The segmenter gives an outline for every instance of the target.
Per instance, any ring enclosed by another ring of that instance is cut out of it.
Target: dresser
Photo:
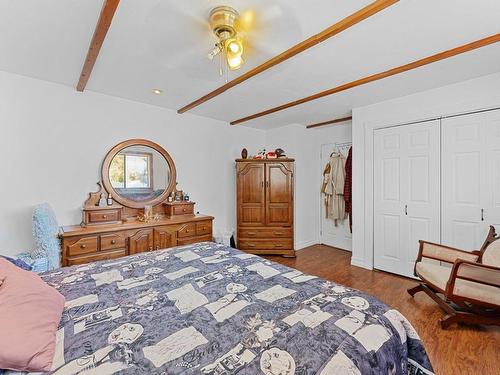
[[[195,203],[177,187],[175,162],[164,148],[152,141],[140,139],[130,139],[117,144],[107,153],[101,166],[101,180],[97,184],[99,189],[89,194],[82,207],[82,222],[78,225],[61,226],[60,237],[62,246],[61,259],[62,266],[68,266],[119,258],[124,256],[212,240],[213,216],[196,214]]]
[[[293,192],[294,159],[284,158],[277,159],[236,159],[237,219],[237,245],[238,249],[255,254],[276,254],[291,257],[295,257],[294,244],[294,228],[293,223],[294,215]]]
[[[63,226],[61,230],[62,250],[62,266],[68,266],[87,263],[95,261],[118,258],[128,255],[195,243],[212,240],[212,227],[213,217],[204,215],[165,218],[149,223],[145,223],[138,221],[131,221],[118,224],[100,225],[82,227],[81,225]]]

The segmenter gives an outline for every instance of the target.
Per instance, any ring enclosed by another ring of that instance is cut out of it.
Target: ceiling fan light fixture
[[[236,70],[240,68],[243,65],[244,61],[242,57],[241,56],[237,56],[230,58],[228,55],[227,60],[227,62],[230,69],[231,70]]]
[[[244,64],[243,53],[244,49],[242,40],[238,33],[236,25],[239,21],[239,13],[231,7],[225,6],[220,6],[215,8],[210,12],[209,19],[210,26],[218,41],[214,49],[208,54],[208,59],[213,60],[214,56],[221,55],[220,75],[222,76],[224,71],[224,65],[231,70],[237,70]],[[226,81],[227,79],[227,69],[226,71]]]
[[[225,41],[225,46],[228,54],[239,55],[241,56],[243,52],[243,46],[242,41],[238,38],[230,38]]]

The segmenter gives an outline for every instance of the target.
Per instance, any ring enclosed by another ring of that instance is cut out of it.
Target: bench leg
[[[409,288],[407,291],[412,297],[417,293],[421,291],[424,291],[422,284],[418,284],[418,285],[412,288]]]

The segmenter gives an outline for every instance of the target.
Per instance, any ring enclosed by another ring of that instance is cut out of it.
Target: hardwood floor
[[[423,341],[437,375],[481,375],[500,374],[500,327],[455,325],[446,330],[440,328],[438,321],[443,315],[442,311],[425,293],[419,293],[412,299],[406,292],[407,288],[416,285],[416,281],[384,272],[372,271],[350,265],[351,253],[322,245],[315,245],[299,251],[296,258],[284,258],[277,256],[266,256],[268,259],[316,276],[342,284],[368,293],[404,314],[414,326]]]

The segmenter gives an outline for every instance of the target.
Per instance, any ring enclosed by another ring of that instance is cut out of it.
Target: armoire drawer
[[[245,229],[240,228],[238,232],[238,238],[246,239],[249,238],[292,238],[292,228],[288,227],[284,228],[276,227],[277,228],[267,227],[258,227]]]
[[[75,265],[84,264],[104,260],[114,259],[122,257],[128,255],[126,249],[121,249],[107,252],[101,252],[96,254],[73,257],[67,259],[68,266]]]
[[[180,238],[177,240],[177,244],[178,246],[183,245],[185,245],[197,243],[209,241],[212,241],[212,236],[210,235],[207,235],[203,236],[199,236],[188,238]]]
[[[248,251],[257,250],[271,250],[292,249],[292,239],[261,239],[257,240],[243,239],[239,239],[238,244],[240,250],[250,250]]]
[[[125,235],[122,233],[115,233],[113,234],[101,235],[100,238],[100,250],[102,251],[116,249],[125,248],[126,246],[126,242]]]
[[[92,236],[90,237],[85,237],[78,239],[71,243],[66,246],[66,256],[70,257],[75,256],[98,252],[98,236]]]

